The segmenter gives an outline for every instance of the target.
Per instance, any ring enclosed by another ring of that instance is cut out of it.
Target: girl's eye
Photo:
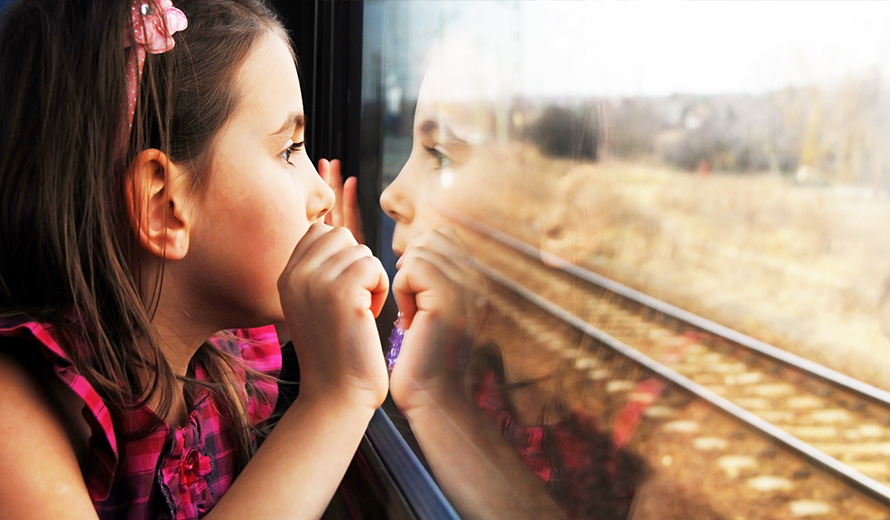
[[[436,145],[433,147],[425,147],[426,152],[435,159],[436,163],[435,170],[441,170],[451,165],[453,161],[445,149],[440,145]]]
[[[290,163],[289,158],[294,154],[299,152],[302,148],[304,144],[304,141],[299,142],[295,143],[291,140],[288,141],[289,144],[287,148],[278,155],[286,162]]]

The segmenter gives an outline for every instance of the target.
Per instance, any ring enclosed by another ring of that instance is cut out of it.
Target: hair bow
[[[188,24],[185,14],[173,5],[171,0],[134,0],[131,6],[132,41],[128,35],[124,44],[125,48],[133,47],[127,58],[127,94],[128,98],[126,119],[127,125],[121,148],[125,149],[134,116],[137,87],[140,81],[146,54],[160,54],[170,50],[176,45],[172,35],[187,28]]]

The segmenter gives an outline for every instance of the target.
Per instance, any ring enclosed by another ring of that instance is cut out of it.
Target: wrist
[[[332,383],[314,384],[310,381],[303,380],[300,384],[300,393],[295,403],[302,403],[308,405],[316,403],[334,408],[348,408],[367,411],[370,415],[381,406],[387,395],[387,386],[369,385],[365,386],[340,383]]]
[[[432,409],[451,409],[468,407],[473,405],[472,399],[466,393],[463,384],[462,377],[451,374],[427,380],[423,382],[414,382],[407,388],[399,388],[399,392],[393,391],[393,399],[396,405],[406,417]]]

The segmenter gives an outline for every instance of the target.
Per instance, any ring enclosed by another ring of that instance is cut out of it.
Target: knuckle
[[[382,263],[375,257],[369,253],[369,254],[363,256],[357,260],[356,264],[364,271],[369,273],[378,274],[381,272],[386,272],[383,268]]]
[[[345,240],[354,244],[355,242],[351,232],[347,228],[343,227],[335,227],[331,232],[337,239],[341,240]]]
[[[285,290],[289,288],[293,283],[294,273],[293,275],[294,269],[290,267],[288,267],[280,274],[277,280],[277,285],[280,290]]]
[[[357,259],[357,263],[362,266],[362,268],[366,269],[375,268],[379,262],[374,256],[364,255]]]

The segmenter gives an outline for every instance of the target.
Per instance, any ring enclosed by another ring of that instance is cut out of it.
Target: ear
[[[180,260],[188,253],[191,217],[187,203],[189,173],[177,166],[162,152],[156,149],[147,149],[138,154],[127,171],[125,182],[126,201],[131,228],[135,233],[142,248],[156,256],[169,260]]]

